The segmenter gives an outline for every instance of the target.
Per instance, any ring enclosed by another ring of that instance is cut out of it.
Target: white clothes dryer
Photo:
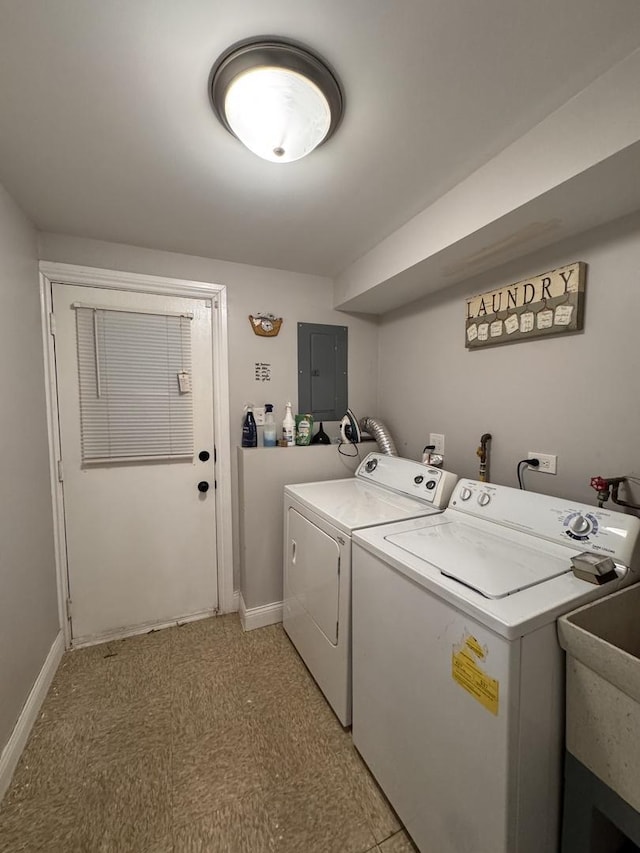
[[[638,556],[640,521],[635,517],[555,498],[469,480],[459,480],[444,514],[355,532],[353,548],[353,740],[420,850],[442,853],[558,853],[564,721],[564,655],[557,641],[557,616],[640,579]],[[573,575],[571,558],[585,551],[613,558],[616,577],[599,587]]]
[[[400,520],[439,513],[446,507],[457,478],[455,474],[410,460],[374,452],[368,454],[351,478],[285,486],[284,496],[284,587],[283,624],[286,632],[342,724],[347,727],[351,722],[351,536],[355,530]]]

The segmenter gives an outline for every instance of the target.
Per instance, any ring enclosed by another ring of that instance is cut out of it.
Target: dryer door
[[[287,522],[288,535],[286,545],[288,552],[285,556],[285,596],[293,612],[302,610],[306,612],[332,645],[337,645],[338,637],[339,582],[340,564],[340,545],[330,536],[293,508],[289,506]]]

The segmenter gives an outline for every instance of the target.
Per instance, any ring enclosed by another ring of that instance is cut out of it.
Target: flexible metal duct
[[[398,456],[394,442],[386,426],[379,419],[368,417],[362,417],[359,422],[360,429],[372,435],[376,441],[380,452],[386,455],[393,456]]]

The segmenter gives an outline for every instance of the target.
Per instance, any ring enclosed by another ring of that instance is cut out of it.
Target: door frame
[[[40,261],[40,292],[51,488],[59,617],[67,650],[73,645],[67,607],[69,590],[63,492],[58,469],[61,457],[54,341],[52,326],[52,284],[56,283],[170,296],[209,299],[212,303],[212,334],[214,429],[216,453],[215,474],[217,578],[219,612],[235,612],[238,608],[238,596],[233,587],[232,514],[232,492],[229,409],[228,335],[227,330],[228,315],[226,286],[213,283],[162,277],[60,263]]]

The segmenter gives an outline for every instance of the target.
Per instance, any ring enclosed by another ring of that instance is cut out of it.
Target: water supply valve
[[[620,477],[604,478],[600,476],[595,476],[590,479],[590,484],[598,493],[598,506],[602,507],[607,500],[612,499],[615,504],[636,510],[640,510],[640,506],[620,499],[618,494],[620,484],[627,482],[627,477]]]
[[[609,499],[610,493],[610,485],[607,479],[600,476],[595,476],[590,478],[590,486],[598,492],[598,506],[602,507],[605,502]]]

